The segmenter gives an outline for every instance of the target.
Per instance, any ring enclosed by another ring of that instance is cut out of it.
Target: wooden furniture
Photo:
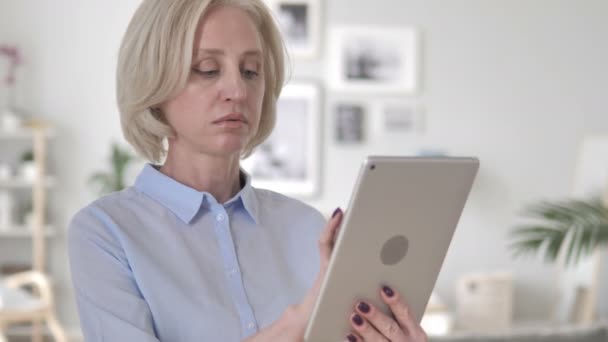
[[[29,271],[12,275],[0,282],[0,296],[3,300],[0,304],[0,342],[7,342],[6,337],[4,335],[5,328],[14,323],[31,322],[44,321],[56,342],[67,342],[65,333],[55,316],[55,310],[52,292],[46,276],[40,272],[34,271]],[[33,293],[37,293],[39,296],[34,296],[23,287],[32,286]]]
[[[4,289],[4,296],[0,291],[0,300],[9,301],[0,307],[0,332],[5,331],[9,324],[28,322],[32,322],[32,340],[38,342],[42,341],[42,335],[41,324],[45,321],[56,341],[65,341],[65,335],[54,315],[53,294],[49,278],[46,274],[46,238],[54,235],[52,227],[46,224],[46,220],[47,188],[53,185],[53,179],[47,175],[46,170],[47,151],[46,146],[48,138],[53,134],[50,126],[40,122],[35,122],[25,127],[10,131],[0,131],[0,143],[6,153],[15,152],[12,146],[17,146],[21,143],[29,141],[33,154],[34,172],[30,173],[29,177],[22,172],[3,176],[0,180],[0,191],[4,192],[21,190],[31,188],[32,215],[30,221],[20,225],[14,219],[7,223],[5,219],[3,223],[9,226],[0,226],[0,244],[9,242],[13,239],[20,239],[27,238],[31,239],[31,258],[30,271],[9,276],[4,283],[0,283],[0,288]],[[32,285],[32,291],[28,292],[23,289],[24,285]],[[0,333],[0,342],[2,338]]]

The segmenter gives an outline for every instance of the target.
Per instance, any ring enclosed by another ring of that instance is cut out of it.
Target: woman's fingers
[[[313,306],[319,293],[321,284],[325,276],[333,246],[334,237],[342,219],[343,214],[340,208],[337,208],[334,212],[332,216],[328,221],[320,236],[318,241],[320,253],[320,269],[312,288],[308,291],[301,304],[304,311],[308,313],[312,311]]]
[[[357,304],[355,313],[351,314],[350,321],[353,332],[346,337],[348,342],[361,341],[372,342],[381,341],[404,342],[427,342],[428,338],[425,332],[416,321],[408,307],[399,294],[388,286],[383,286],[381,290],[381,297],[390,308],[394,317],[391,317],[372,305],[367,301],[361,301]]]
[[[352,332],[348,335],[347,336],[345,341],[348,342],[362,342],[364,341],[362,337],[356,333],[354,332]]]
[[[428,340],[427,336],[423,329],[416,321],[404,299],[400,295],[400,294],[387,285],[384,285],[381,290],[381,296],[384,301],[389,307],[395,317],[396,321],[402,328],[405,333],[408,337],[408,340],[424,342]]]
[[[319,245],[322,269],[327,266],[327,264],[331,255],[336,234],[341,222],[343,215],[341,208],[337,208],[332,215],[332,217],[328,221],[319,239]]]
[[[406,333],[402,329],[398,322],[366,301],[361,301],[357,304],[356,309],[357,313],[370,323],[382,335],[387,339],[391,341],[405,341],[406,337]]]
[[[350,318],[350,322],[353,330],[356,334],[352,334],[352,335],[361,337],[356,341],[379,342],[386,342],[391,341],[385,337],[369,322],[362,316],[358,313],[353,313]]]

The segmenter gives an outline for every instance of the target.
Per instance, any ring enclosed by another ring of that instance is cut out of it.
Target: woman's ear
[[[153,117],[163,123],[168,125],[168,121],[167,121],[165,116],[160,107],[150,107],[149,110]]]

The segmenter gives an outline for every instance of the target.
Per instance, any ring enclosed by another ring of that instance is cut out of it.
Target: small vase
[[[22,121],[20,116],[14,109],[8,108],[1,112],[0,121],[0,127],[3,131],[12,132],[18,130],[22,125]]]
[[[32,182],[35,181],[38,175],[37,172],[37,166],[35,162],[33,161],[27,161],[22,163],[20,167],[20,171],[21,175],[24,180]]]

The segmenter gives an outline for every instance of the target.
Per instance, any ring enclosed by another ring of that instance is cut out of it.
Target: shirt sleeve
[[[138,287],[123,248],[118,237],[118,227],[108,215],[98,208],[87,207],[75,215],[68,229],[68,250],[71,273],[83,334],[87,342],[117,341],[160,342],[156,336],[151,312]]]

